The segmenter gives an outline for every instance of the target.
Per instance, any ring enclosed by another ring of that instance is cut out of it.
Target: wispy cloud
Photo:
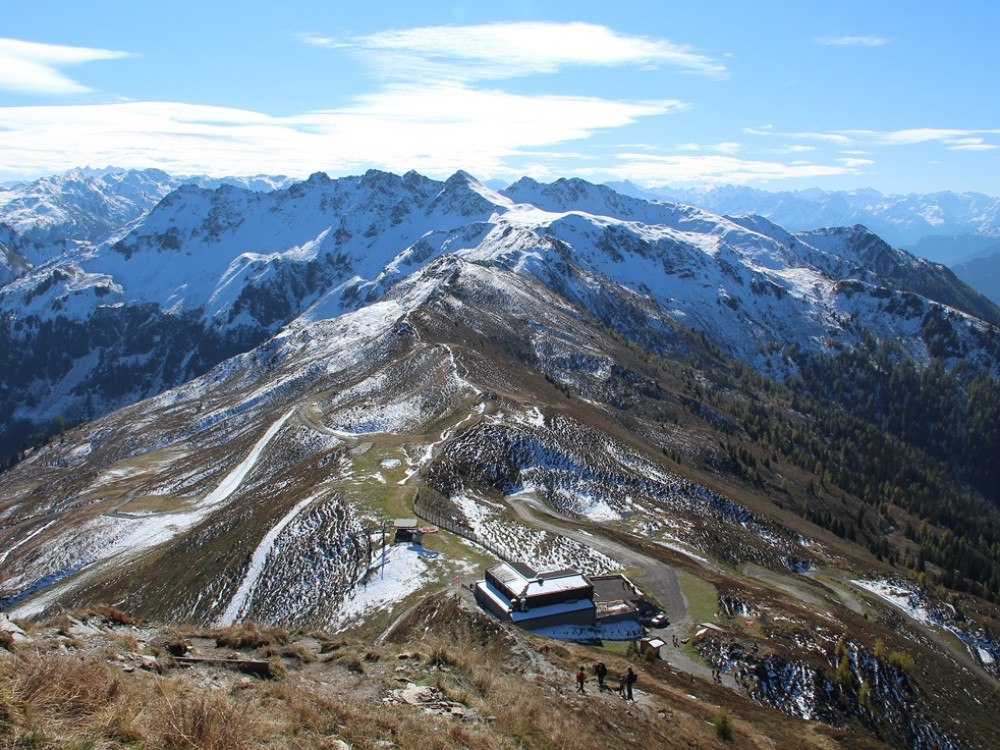
[[[93,61],[116,59],[130,56],[130,53],[103,49],[55,45],[4,38],[0,38],[0,91],[45,96],[55,96],[87,93],[93,90],[61,73],[59,68]]]
[[[871,159],[852,157],[846,157],[842,158],[838,158],[836,161],[845,167],[850,168],[857,168],[874,164],[875,162]]]
[[[1000,129],[955,129],[933,128],[910,128],[891,131],[859,130],[847,130],[828,132],[778,132],[770,129],[758,128],[745,128],[743,132],[752,135],[790,139],[812,140],[830,143],[843,147],[858,146],[870,147],[907,146],[936,142],[952,150],[984,150],[996,147],[986,142],[985,136],[1000,135]]]
[[[816,40],[819,44],[830,46],[848,46],[877,47],[889,43],[890,39],[876,36],[841,36],[839,37],[823,37]]]
[[[362,171],[372,166],[399,171],[415,169],[439,176],[461,168],[483,176],[510,171],[504,160],[527,152],[587,138],[599,131],[625,126],[642,117],[668,113],[686,105],[672,100],[626,102],[585,97],[529,96],[452,85],[420,88],[399,85],[359,98],[346,107],[285,117],[275,117],[247,110],[162,102],[138,102],[92,105],[0,108],[0,163],[11,173],[33,174],[63,170],[69,165],[157,166],[176,173],[242,174],[248,171],[304,175],[321,168],[335,172]]]
[[[840,133],[806,132],[779,132],[768,126],[755,128],[743,128],[743,132],[749,135],[753,135],[769,137],[778,137],[792,139],[815,140],[823,141],[842,146],[849,146],[855,142],[849,137]]]
[[[623,153],[618,155],[619,163],[610,169],[587,169],[580,172],[593,174],[604,173],[654,187],[670,184],[686,183],[693,184],[741,184],[799,178],[810,178],[857,173],[853,166],[844,164],[829,165],[800,162],[789,164],[771,161],[747,160],[725,155],[671,156],[654,156],[638,153]]]
[[[579,22],[569,23],[522,22],[461,26],[433,26],[383,32],[339,39],[306,34],[301,37],[305,43],[327,47],[347,49],[363,55],[376,66],[381,74],[391,79],[460,81],[493,80],[544,73],[552,73],[569,66],[631,66],[643,68],[665,66],[716,78],[725,78],[729,73],[722,62],[694,51],[691,47],[662,39],[620,34],[604,26]]]
[[[713,152],[732,155],[744,149],[743,144],[736,142],[720,142],[713,144],[705,144],[691,143],[679,144],[675,148],[680,151],[703,152]]]

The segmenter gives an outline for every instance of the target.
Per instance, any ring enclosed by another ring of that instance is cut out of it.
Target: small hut
[[[416,518],[397,518],[394,522],[394,543],[411,543],[422,544],[423,530],[420,526]]]

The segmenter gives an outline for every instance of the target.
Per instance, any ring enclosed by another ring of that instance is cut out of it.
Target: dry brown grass
[[[172,750],[241,750],[255,747],[256,722],[246,704],[235,702],[226,696],[210,695],[200,695],[184,698],[178,702],[171,702],[164,692],[164,701],[159,707],[164,730],[161,734],[163,746]]]
[[[87,609],[87,614],[98,617],[108,624],[128,626],[137,625],[141,622],[115,608],[104,605],[93,605]]]
[[[253,622],[245,622],[240,624],[215,631],[214,636],[217,646],[231,648],[239,650],[251,650],[266,647],[282,646],[288,643],[288,633],[280,628],[262,626]]]
[[[457,604],[434,598],[389,644],[375,646],[345,641],[325,658],[310,661],[287,657],[288,672],[270,680],[251,679],[237,672],[207,667],[176,668],[163,676],[137,670],[128,674],[107,661],[105,647],[92,650],[89,659],[70,652],[17,647],[12,655],[0,651],[0,748],[72,748],[76,750],[247,750],[251,748],[287,748],[291,750],[329,750],[336,738],[359,750],[390,746],[420,750],[591,750],[596,747],[642,750],[649,748],[723,748],[711,725],[719,705],[732,717],[737,747],[801,748],[827,746],[824,733],[802,734],[801,723],[734,697],[720,686],[691,680],[659,664],[639,664],[643,701],[628,705],[612,694],[576,696],[572,678],[576,665],[610,657],[587,647],[569,644],[539,652],[537,642],[516,637]],[[402,680],[431,686],[485,720],[466,724],[450,716],[429,714],[417,707],[387,703],[382,699],[401,684],[400,668],[406,673]],[[257,644],[290,638],[249,626],[234,631],[231,643]],[[282,645],[267,645],[277,663]],[[623,668],[626,660],[613,656],[613,669]],[[182,638],[184,634],[169,630],[161,637]]]
[[[179,750],[183,748],[203,748],[207,750],[240,750],[256,746],[256,721],[248,705],[220,695],[192,692],[186,683],[143,675],[131,677],[99,660],[54,652],[44,652],[25,649],[0,666],[0,736],[3,747],[37,747],[44,748],[81,747],[110,748],[138,746],[152,750]]]

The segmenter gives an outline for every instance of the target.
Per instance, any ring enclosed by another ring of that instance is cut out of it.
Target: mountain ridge
[[[227,356],[260,343],[299,316],[314,319],[334,316],[377,300],[398,280],[444,252],[537,275],[631,337],[666,336],[678,324],[709,334],[724,351],[782,376],[780,361],[760,351],[776,342],[818,348],[832,334],[857,343],[864,330],[891,327],[876,336],[911,340],[907,354],[925,362],[929,356],[920,343],[920,322],[934,305],[947,305],[958,352],[988,365],[990,357],[977,355],[975,316],[996,323],[1000,311],[965,288],[949,272],[890,248],[865,230],[818,230],[793,236],[770,221],[722,218],[693,207],[642,201],[576,179],[544,186],[526,178],[497,193],[461,171],[442,183],[411,172],[402,177],[372,170],[363,176],[333,180],[321,173],[281,190],[260,192],[229,184],[212,189],[181,184],[151,208],[96,242],[82,240],[0,288],[0,310],[6,318],[10,364],[38,355],[52,386],[22,370],[6,388],[7,430],[29,414],[18,406],[26,389],[35,393],[29,408],[44,418],[90,416],[123,404],[124,393],[106,390],[126,368],[139,369],[142,396],[184,381]],[[55,335],[107,340],[109,324],[127,334],[87,367],[77,354],[69,360],[37,352]],[[878,312],[885,298],[906,311],[910,321]],[[7,450],[23,437],[24,429],[16,429]],[[200,340],[194,350],[184,341],[193,335]]]
[[[721,214],[760,214],[796,231],[805,231],[821,226],[865,225],[894,245],[925,253],[925,257],[950,265],[977,251],[977,243],[994,243],[1000,234],[1000,199],[975,192],[957,193],[946,191],[928,194],[884,194],[871,188],[846,191],[823,190],[816,188],[794,191],[773,192],[742,186],[731,185],[702,189],[643,188],[627,181],[607,183],[612,188],[633,196],[695,204]]]

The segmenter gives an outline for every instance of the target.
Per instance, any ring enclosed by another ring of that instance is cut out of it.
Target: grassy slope
[[[493,621],[446,596],[427,599],[395,627],[381,646],[360,640],[245,626],[225,631],[182,631],[124,624],[120,613],[80,615],[95,632],[82,632],[69,620],[31,629],[34,641],[0,653],[0,742],[9,747],[62,748],[208,748],[214,750],[277,747],[309,749],[348,747],[477,748],[713,748],[727,746],[718,739],[712,721],[723,711],[729,712],[735,731],[734,747],[807,748],[874,748],[882,745],[855,734],[803,722],[755,705],[718,686],[676,673],[664,664],[631,662],[640,676],[634,704],[627,704],[612,693],[599,694],[591,677],[586,695],[576,695],[572,675],[579,666],[605,659],[614,675],[629,663],[626,658],[578,645],[558,645],[502,629]],[[212,665],[176,668],[169,653],[181,643],[202,655],[270,659],[272,679],[253,678]],[[437,702],[449,701],[447,713],[398,702],[391,693],[409,685],[425,686]],[[133,668],[136,651],[158,656],[163,676]],[[462,712],[480,721],[460,721]]]

